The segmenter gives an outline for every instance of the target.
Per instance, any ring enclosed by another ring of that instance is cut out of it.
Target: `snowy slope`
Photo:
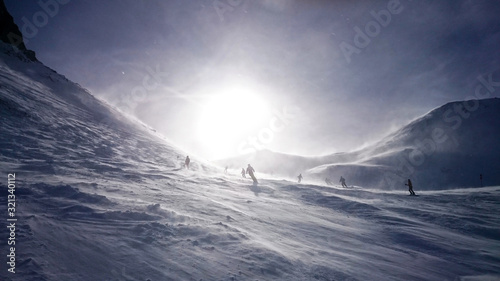
[[[412,178],[414,183],[421,189],[432,190],[459,187],[478,187],[481,183],[478,175],[483,174],[485,185],[500,185],[500,152],[498,148],[500,136],[500,98],[489,99],[449,103],[430,112],[370,146],[354,152],[339,153],[318,157],[304,157],[277,153],[265,150],[256,153],[218,161],[220,165],[236,168],[248,162],[264,173],[274,173],[294,179],[300,172],[310,179],[321,180],[327,178],[336,181],[343,175],[353,185],[386,189],[400,189],[407,178]]]
[[[42,65],[5,54],[8,46],[0,44],[0,101],[1,129],[0,168],[5,178],[0,184],[0,204],[5,226],[0,228],[0,236],[5,238],[0,247],[0,253],[4,258],[0,268],[0,280],[245,280],[490,280],[500,279],[500,221],[497,215],[500,210],[500,187],[450,191],[416,192],[421,196],[411,197],[402,192],[353,189],[348,190],[318,185],[297,185],[283,180],[259,177],[260,183],[256,186],[236,175],[223,175],[209,164],[202,164],[193,156],[193,170],[182,169],[183,152],[154,135],[151,130],[121,116],[80,87]],[[7,219],[7,173],[16,174],[15,274],[8,272]]]

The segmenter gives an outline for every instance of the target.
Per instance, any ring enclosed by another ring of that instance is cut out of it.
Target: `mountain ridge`
[[[500,159],[500,154],[494,149],[500,136],[500,98],[489,99],[451,102],[432,110],[369,146],[350,152],[337,153],[314,157],[295,156],[265,151],[217,161],[219,165],[236,168],[249,162],[259,171],[265,173],[276,173],[288,177],[296,177],[300,172],[311,179],[318,180],[345,177],[354,185],[386,189],[399,189],[407,178],[412,178],[423,189],[444,189],[458,186],[465,187],[476,187],[480,185],[479,176],[484,175],[489,185],[500,185],[500,177],[496,171],[500,170],[500,163],[495,159]],[[463,106],[471,102],[473,106]],[[451,178],[454,172],[456,179]]]

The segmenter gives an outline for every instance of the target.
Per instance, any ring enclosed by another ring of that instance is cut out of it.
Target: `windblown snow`
[[[221,169],[192,156],[192,170],[183,169],[182,164],[186,154],[156,135],[151,129],[124,117],[77,85],[37,62],[23,61],[6,53],[10,47],[2,44],[0,58],[1,169],[4,179],[0,184],[4,226],[0,228],[1,245],[0,280],[145,280],[499,280],[500,274],[500,187],[438,191],[421,191],[415,186],[418,196],[407,196],[405,190],[393,191],[308,184],[307,176],[302,184],[259,174],[259,167],[254,164],[260,184],[254,185],[235,171],[226,175]],[[15,172],[16,188],[15,273],[10,272],[7,219],[7,176]]]
[[[304,173],[307,178],[322,182],[326,178],[337,180],[343,175],[351,184],[368,188],[391,190],[401,189],[408,177],[423,190],[451,189],[459,187],[480,187],[482,176],[486,185],[500,185],[500,152],[498,148],[500,136],[500,98],[489,99],[452,102],[435,109],[377,142],[359,150],[314,157],[290,155],[264,150],[253,153],[217,161],[220,165],[234,168],[241,167],[240,163],[250,162],[260,167],[260,171],[294,178],[300,173]]]

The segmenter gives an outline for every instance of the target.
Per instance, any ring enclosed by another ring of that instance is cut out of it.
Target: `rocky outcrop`
[[[36,57],[35,52],[27,49],[24,43],[23,36],[15,22],[14,22],[13,18],[8,11],[3,0],[0,0],[0,40],[3,42],[13,46],[15,51],[22,52],[30,61],[37,61]]]

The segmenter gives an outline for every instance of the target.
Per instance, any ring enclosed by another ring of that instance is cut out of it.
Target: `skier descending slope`
[[[408,182],[404,185],[407,185],[409,189],[410,195],[416,195],[413,190],[413,188],[412,183],[410,179],[408,179]]]
[[[188,155],[185,160],[185,168],[188,169],[189,169],[190,159]]]
[[[349,186],[346,185],[345,178],[342,177],[344,176],[341,176],[339,182],[341,182],[342,186],[342,187],[346,188]]]
[[[248,165],[248,166],[246,170],[246,173],[249,174],[252,179],[254,183],[255,184],[259,183],[258,182],[254,174],[255,171],[253,167],[249,164]]]
[[[298,179],[298,183],[301,183],[301,181],[303,177],[301,174],[299,174]]]

